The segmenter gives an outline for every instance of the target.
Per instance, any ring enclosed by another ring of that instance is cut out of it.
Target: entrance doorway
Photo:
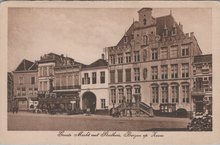
[[[96,108],[96,97],[94,93],[90,92],[85,92],[82,97],[82,109],[85,110],[88,108],[90,108],[91,113],[93,113],[94,115]]]

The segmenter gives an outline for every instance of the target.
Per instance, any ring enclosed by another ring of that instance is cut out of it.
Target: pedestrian
[[[129,109],[130,117],[132,117],[132,113],[131,109]]]
[[[18,112],[18,107],[16,107],[16,115]]]

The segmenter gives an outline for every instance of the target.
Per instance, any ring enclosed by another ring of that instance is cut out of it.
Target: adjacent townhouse
[[[206,111],[206,110],[210,113],[212,113],[212,54],[208,54],[206,55],[195,56],[194,58],[193,65],[193,88],[192,92],[193,104],[193,109],[195,113],[201,113]]]
[[[98,60],[94,62],[89,65],[84,66],[81,71],[81,90],[80,95],[81,103],[81,107],[84,111],[88,108],[90,108],[92,114],[93,113],[106,113],[108,109],[109,101],[108,81],[108,64],[106,60],[104,60],[104,56],[102,56],[102,59],[98,59]]]
[[[38,77],[37,62],[32,62],[28,60],[24,59],[13,72],[14,88],[14,97],[13,101],[14,105],[18,107],[19,110],[26,111],[34,109],[34,105],[36,108],[38,102],[36,101],[38,92]]]

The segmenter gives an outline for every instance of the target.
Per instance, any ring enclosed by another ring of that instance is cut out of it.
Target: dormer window
[[[146,19],[143,19],[143,24],[146,25]]]
[[[172,35],[176,35],[177,33],[177,29],[174,23],[172,30]]]
[[[168,36],[168,31],[169,30],[165,29],[164,30],[163,36]]]

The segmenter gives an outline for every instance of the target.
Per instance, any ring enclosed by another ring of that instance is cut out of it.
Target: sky
[[[8,14],[8,71],[14,71],[16,68],[23,59],[27,59],[31,61],[39,60],[42,55],[52,52],[74,58],[75,60],[85,64],[89,64],[100,58],[103,52],[103,48],[116,45],[130,26],[134,20],[138,20],[137,8],[80,8],[10,8]],[[182,23],[184,32],[187,33],[194,32],[200,47],[204,54],[211,53],[211,32],[212,16],[211,9],[205,8],[195,9],[189,8],[172,8],[172,14],[176,21]],[[152,13],[153,17],[157,17],[167,15],[169,15],[171,9],[161,9],[155,8]]]

